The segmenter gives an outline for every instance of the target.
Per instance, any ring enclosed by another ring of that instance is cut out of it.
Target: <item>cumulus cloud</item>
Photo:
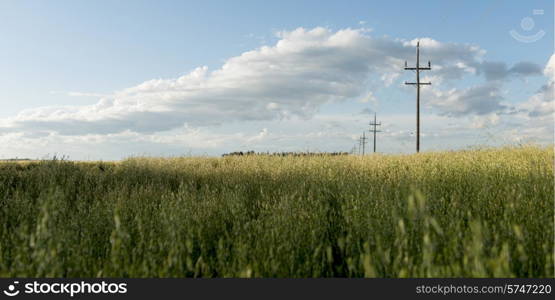
[[[320,145],[322,150],[337,150],[344,143],[350,144],[356,133],[366,129],[355,124],[367,124],[366,115],[347,113],[339,118],[323,116],[317,112],[325,104],[349,100],[359,100],[375,110],[378,103],[374,89],[370,91],[367,84],[371,79],[386,87],[399,82],[405,62],[414,62],[416,42],[420,40],[422,61],[432,60],[432,69],[423,80],[432,80],[435,86],[423,88],[423,101],[436,115],[426,116],[423,126],[423,135],[437,139],[467,131],[445,129],[443,124],[450,120],[472,120],[472,130],[500,124],[500,114],[509,108],[504,103],[499,79],[514,76],[530,76],[538,74],[538,66],[526,62],[518,63],[510,67],[505,64],[484,61],[485,50],[475,45],[447,43],[428,38],[408,40],[372,36],[368,29],[348,29],[336,31],[318,27],[310,30],[302,28],[280,32],[274,45],[261,47],[226,60],[222,67],[215,70],[199,67],[185,75],[175,78],[149,80],[135,86],[117,91],[110,95],[74,92],[64,93],[70,96],[99,97],[95,105],[78,106],[40,107],[23,111],[13,117],[0,120],[0,141],[13,153],[34,153],[39,149],[52,153],[62,145],[67,153],[82,153],[92,148],[105,153],[112,151],[112,157],[120,159],[122,153],[136,153],[137,149],[154,154],[162,148],[175,154],[189,148],[204,151],[258,150],[293,151],[302,150],[301,146]],[[553,107],[553,80],[550,80],[537,94],[517,107],[520,115],[529,117],[549,115]],[[388,117],[384,119],[383,138],[392,138],[391,149],[400,142],[408,144],[413,137],[414,115],[398,116],[398,128],[386,126]],[[473,87],[440,90],[437,85],[468,76],[485,74],[487,82]],[[237,126],[235,130],[222,133],[223,127],[209,127],[225,123],[227,128],[243,121],[250,121],[248,128]],[[552,78],[555,71],[555,61],[552,57],[543,74]],[[361,113],[370,113],[368,108]]]
[[[482,129],[486,128],[490,126],[494,126],[498,124],[500,120],[500,116],[499,115],[495,113],[490,113],[492,114],[477,116],[473,116],[472,121],[471,119],[470,127],[476,129]]]
[[[453,116],[458,116],[470,114],[483,115],[503,111],[508,107],[501,103],[503,99],[499,85],[490,83],[485,84],[462,89],[451,89],[445,91],[431,88],[423,90],[424,100],[424,104],[439,111],[438,113]]]
[[[527,114],[531,118],[538,118],[542,119],[551,118],[555,112],[555,54],[550,57],[550,58],[542,73],[548,78],[548,82],[544,85],[532,96],[528,100],[518,104],[517,106],[519,111]]]
[[[505,62],[494,62],[486,61],[481,64],[478,68],[479,72],[483,73],[487,80],[501,80],[511,76],[533,76],[542,75],[542,67],[534,63],[528,62],[519,62],[510,68],[508,66]]]
[[[209,71],[207,67],[200,67],[185,75],[174,79],[159,79],[151,80],[104,97],[96,105],[65,107],[41,107],[25,111],[0,123],[0,132],[10,132],[39,130],[56,132],[63,135],[98,134],[108,134],[126,131],[150,133],[170,130],[187,124],[191,126],[207,126],[221,124],[225,122],[284,119],[294,116],[307,119],[314,115],[323,104],[361,97],[365,91],[364,86],[369,77],[375,76],[389,83],[397,78],[401,72],[405,60],[413,60],[416,40],[406,40],[370,36],[367,30],[359,29],[348,29],[336,31],[318,27],[310,30],[302,28],[278,33],[279,39],[274,46],[264,46],[229,59],[217,70]],[[485,51],[476,46],[441,42],[428,38],[421,38],[422,55],[434,60],[433,76],[452,79],[474,72]]]
[[[454,88],[447,90],[442,90],[432,87],[423,89],[424,99],[424,104],[437,110],[439,114],[453,116],[474,115],[479,121],[475,122],[477,128],[482,128],[484,124],[488,123],[484,116],[488,115],[498,117],[498,114],[503,114],[512,113],[520,109],[526,109],[531,110],[532,105],[538,110],[534,112],[530,111],[531,114],[547,114],[551,112],[549,106],[545,103],[541,105],[531,104],[522,104],[517,107],[507,104],[503,95],[502,84],[499,80],[512,76],[534,76],[539,75],[552,76],[553,63],[551,59],[544,71],[539,65],[527,62],[519,62],[509,69],[506,64],[501,62],[491,62],[485,61],[473,68],[465,64],[460,64],[461,69],[467,69],[468,72],[479,74],[484,73],[487,80],[486,82],[478,85],[465,88]],[[537,103],[540,98],[546,101],[552,99],[553,91],[553,82],[551,79],[547,84],[542,87],[540,91],[527,102]],[[445,77],[435,75],[424,78],[424,81],[441,82]]]
[[[69,91],[70,92],[59,91],[50,91],[50,94],[57,95],[57,94],[61,94],[66,95],[70,97],[91,97],[98,98],[105,97],[109,96],[109,95],[98,93],[77,92]]]
[[[370,91],[368,92],[367,92],[365,96],[359,100],[359,102],[364,103],[369,103],[374,106],[377,105],[377,99],[374,94],[374,93]]]
[[[552,81],[554,81],[555,79],[555,55],[552,55],[548,61],[548,62],[544,70],[544,75],[550,79]]]

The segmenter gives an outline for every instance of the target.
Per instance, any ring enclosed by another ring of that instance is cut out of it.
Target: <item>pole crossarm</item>
[[[407,63],[405,60],[405,65],[404,69],[407,70],[431,70],[431,63],[432,62],[428,61],[428,66],[426,67],[421,67],[418,63],[416,67],[409,67],[408,68]],[[419,48],[419,41],[417,44],[417,48]],[[419,61],[419,58],[416,59]],[[418,52],[417,54],[419,54]]]
[[[431,70],[431,67],[418,67],[420,68],[414,67],[406,67],[403,69],[408,70]]]
[[[405,82],[405,85],[431,85],[431,82],[422,82],[418,83],[414,82]]]

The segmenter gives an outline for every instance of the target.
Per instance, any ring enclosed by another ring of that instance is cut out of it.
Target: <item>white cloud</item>
[[[73,154],[95,147],[119,147],[115,157],[141,149],[180,149],[188,148],[205,151],[218,148],[224,151],[242,150],[233,147],[259,147],[254,150],[272,149],[299,150],[299,145],[312,145],[317,139],[323,149],[332,149],[358,135],[352,124],[360,121],[361,115],[355,117],[327,118],[318,114],[320,108],[326,104],[349,100],[359,100],[378,106],[374,91],[369,91],[367,85],[370,79],[378,80],[383,87],[399,81],[405,61],[414,62],[416,39],[408,40],[371,36],[368,29],[346,29],[337,31],[319,27],[310,30],[302,28],[278,33],[279,39],[275,45],[261,47],[226,60],[222,67],[212,71],[205,67],[199,67],[185,75],[176,78],[148,80],[138,85],[107,95],[89,93],[69,92],[69,96],[91,96],[100,98],[96,104],[81,106],[40,107],[23,111],[13,117],[0,120],[0,141],[13,148],[10,153],[33,153],[31,149],[49,151],[63,145]],[[429,38],[420,38],[422,61],[432,60],[432,69],[422,80],[433,80],[434,86],[422,89],[424,104],[438,114],[433,121],[424,125],[432,124],[438,128],[425,133],[430,139],[459,134],[441,125],[451,119],[469,121],[465,134],[474,129],[501,126],[500,115],[509,108],[504,104],[500,83],[494,80],[472,87],[442,90],[436,86],[470,75],[486,74],[487,79],[501,78],[510,74],[524,76],[537,75],[538,69],[534,64],[518,63],[510,68],[503,64],[484,62],[485,51],[475,45],[446,43]],[[531,118],[534,114],[544,116],[553,112],[553,79],[541,91],[517,107],[519,118]],[[388,128],[384,119],[384,137],[399,138],[413,137],[413,117],[405,115],[408,120],[403,128]],[[236,124],[248,120],[260,132],[253,132],[251,127],[244,131],[215,133],[223,127],[213,127],[220,124]],[[552,56],[543,73],[551,78],[555,72],[555,60]],[[278,121],[285,119],[292,125],[288,127]],[[537,123],[537,129],[546,125]]]
[[[528,117],[536,119],[547,119],[551,120],[555,111],[555,54],[550,57],[550,58],[543,72],[548,79],[548,82],[537,91],[537,93],[532,96],[526,101],[518,104],[517,109],[518,111],[526,113]]]
[[[503,98],[500,92],[499,86],[491,83],[480,85],[462,89],[441,90],[432,88],[424,88],[422,91],[424,104],[432,108],[436,109],[442,114],[454,116],[466,115],[470,114],[477,115],[482,115],[504,111],[507,107],[502,102]]]
[[[478,68],[480,72],[484,73],[487,80],[499,80],[507,78],[509,76],[522,76],[520,77],[541,75],[542,71],[541,66],[530,62],[520,62],[516,63],[513,67],[509,68],[506,63],[502,62],[492,62],[486,61],[481,64]]]
[[[247,139],[247,142],[251,143],[255,142],[260,141],[267,137],[269,133],[267,128],[263,128],[258,134],[258,135],[252,137]]]
[[[384,73],[381,77],[381,79],[386,87],[388,87],[403,73],[399,72],[392,72],[388,73]]]
[[[494,126],[498,124],[500,120],[500,116],[496,113],[492,113],[488,115],[477,116],[473,116],[472,119],[470,127],[473,128],[478,129],[482,129],[486,128],[490,126]]]
[[[377,100],[373,93],[370,91],[368,92],[367,92],[365,96],[359,100],[359,102],[364,103],[372,103],[370,104],[375,105],[377,104]]]
[[[207,67],[200,67],[185,75],[174,79],[155,79],[115,93],[109,97],[104,97],[95,105],[85,106],[37,108],[25,111],[4,121],[3,132],[42,130],[56,132],[62,135],[103,134],[122,132],[126,130],[148,133],[167,131],[187,124],[191,126],[205,126],[221,124],[225,122],[282,119],[294,117],[311,118],[323,104],[359,97],[363,93],[366,80],[372,76],[381,77],[388,85],[397,78],[404,61],[414,57],[414,41],[371,37],[366,30],[350,29],[335,31],[320,27],[309,30],[302,28],[277,33],[280,38],[274,46],[265,46],[228,59],[219,70],[209,71]],[[428,38],[423,38],[420,43],[428,48],[422,53],[433,58],[439,72],[431,75],[454,78],[468,72],[468,65],[476,64],[484,51],[475,46],[444,43]]]
[[[50,94],[56,95],[57,94],[62,94],[66,95],[70,97],[92,97],[97,98],[110,96],[106,94],[97,93],[77,92],[68,91],[70,92],[59,91],[50,91]]]
[[[544,69],[544,75],[548,77],[551,81],[555,80],[555,54],[551,56],[545,68]]]

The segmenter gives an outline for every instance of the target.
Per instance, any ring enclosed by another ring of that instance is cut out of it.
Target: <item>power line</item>
[[[418,154],[420,147],[420,85],[431,85],[431,82],[420,82],[420,70],[431,70],[431,64],[428,60],[428,67],[421,67],[419,64],[419,42],[417,42],[417,47],[416,67],[407,67],[407,61],[405,61],[405,70],[416,70],[416,82],[405,82],[406,85],[416,85],[417,91],[417,95],[416,99],[417,101],[416,105],[417,109],[417,135],[416,150]]]
[[[376,112],[374,115],[374,121],[368,124],[371,126],[373,126],[373,128],[369,131],[373,132],[373,152],[376,153],[376,133],[378,132],[382,132],[379,130],[377,130],[377,126],[381,126],[381,122],[379,123],[377,123],[376,118]]]

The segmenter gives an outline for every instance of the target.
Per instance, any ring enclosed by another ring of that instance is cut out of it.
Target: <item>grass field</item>
[[[554,148],[520,147],[515,148],[395,155],[319,157],[278,157],[258,156],[215,158],[134,158],[115,163],[91,163],[54,160],[38,162],[0,163],[0,276],[49,277],[365,277],[554,277]]]

